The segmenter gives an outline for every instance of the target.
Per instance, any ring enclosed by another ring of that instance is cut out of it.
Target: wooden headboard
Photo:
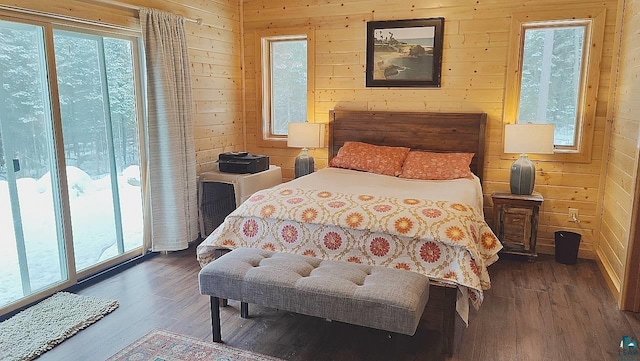
[[[329,128],[329,159],[333,158],[343,144],[347,141],[359,141],[377,145],[409,147],[414,150],[441,152],[462,152],[475,153],[471,166],[471,171],[482,180],[483,174],[486,118],[486,113],[450,113],[416,112],[366,111],[331,110]]]

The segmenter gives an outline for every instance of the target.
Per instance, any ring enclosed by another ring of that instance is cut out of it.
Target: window
[[[593,17],[585,16],[572,18],[567,20],[542,18],[538,19],[535,15],[513,16],[511,44],[518,44],[517,49],[511,48],[506,88],[504,123],[526,123],[555,124],[554,142],[555,153],[550,159],[568,161],[589,161],[590,157],[596,101],[596,97],[604,20],[604,12]]]
[[[295,122],[306,121],[307,115],[306,97],[307,79],[307,39],[280,39],[268,41],[270,57],[269,69],[270,99],[270,131],[272,135],[280,136],[287,135],[287,127],[289,122]]]
[[[261,127],[263,131],[262,141],[286,141],[288,124],[292,122],[305,122],[313,116],[313,50],[312,35],[310,29],[296,29],[283,32],[276,32],[259,35],[261,60],[260,69],[261,86],[259,90],[261,97]]]
[[[533,26],[524,29],[524,37],[519,104],[517,122],[546,123],[554,124],[554,145],[564,147],[575,148],[578,142],[576,138],[577,123],[580,95],[584,90],[583,58],[586,31],[588,24],[578,24],[580,25],[555,27],[549,26]]]

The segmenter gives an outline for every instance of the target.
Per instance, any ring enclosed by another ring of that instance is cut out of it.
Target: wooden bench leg
[[[241,302],[241,318],[248,318],[248,304],[244,302]]]
[[[219,299],[217,297],[211,296],[210,299],[211,315],[212,323],[213,341],[218,343],[222,342],[221,337],[220,311],[219,309],[220,305]]]

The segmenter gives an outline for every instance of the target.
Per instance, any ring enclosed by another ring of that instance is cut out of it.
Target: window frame
[[[271,97],[271,84],[270,77],[271,61],[270,44],[276,41],[286,41],[307,39],[307,122],[314,122],[315,86],[315,61],[314,28],[304,27],[301,28],[272,29],[264,31],[256,32],[256,61],[255,67],[256,71],[257,95],[257,128],[261,134],[257,137],[258,144],[262,146],[287,148],[287,135],[280,135],[272,134],[271,129],[272,120]]]
[[[534,12],[513,14],[510,33],[510,47],[508,55],[507,72],[505,83],[505,94],[503,120],[503,124],[512,124],[516,123],[519,105],[522,75],[522,66],[524,50],[524,34],[526,29],[535,29],[568,26],[585,25],[585,40],[583,46],[582,72],[581,76],[584,81],[578,90],[578,106],[576,110],[577,115],[575,135],[576,143],[575,147],[555,146],[554,154],[548,155],[534,155],[535,160],[586,163],[591,162],[595,125],[598,85],[600,78],[605,19],[605,8],[585,9],[568,12]],[[514,159],[518,155],[502,153],[502,159]],[[504,131],[501,144],[504,145]]]

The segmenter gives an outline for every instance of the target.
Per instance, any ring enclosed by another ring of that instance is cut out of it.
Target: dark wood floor
[[[594,262],[580,260],[576,266],[559,265],[549,257],[541,257],[536,263],[530,263],[517,259],[502,259],[490,267],[493,288],[485,293],[486,299],[480,311],[472,312],[468,329],[459,321],[456,326],[455,352],[451,360],[521,361],[526,360],[618,360],[618,344],[624,334],[640,340],[640,321],[634,315],[618,311]],[[40,360],[103,360],[154,328],[162,328],[208,340],[211,336],[208,297],[199,294],[197,280],[198,267],[194,249],[155,257],[79,292],[83,294],[119,299],[120,307],[111,314],[43,355]],[[250,305],[250,319],[240,319],[238,302],[230,302],[229,307],[222,309],[222,338],[228,345],[290,360],[442,360],[440,335],[421,326],[415,336],[389,335],[385,332]]]

